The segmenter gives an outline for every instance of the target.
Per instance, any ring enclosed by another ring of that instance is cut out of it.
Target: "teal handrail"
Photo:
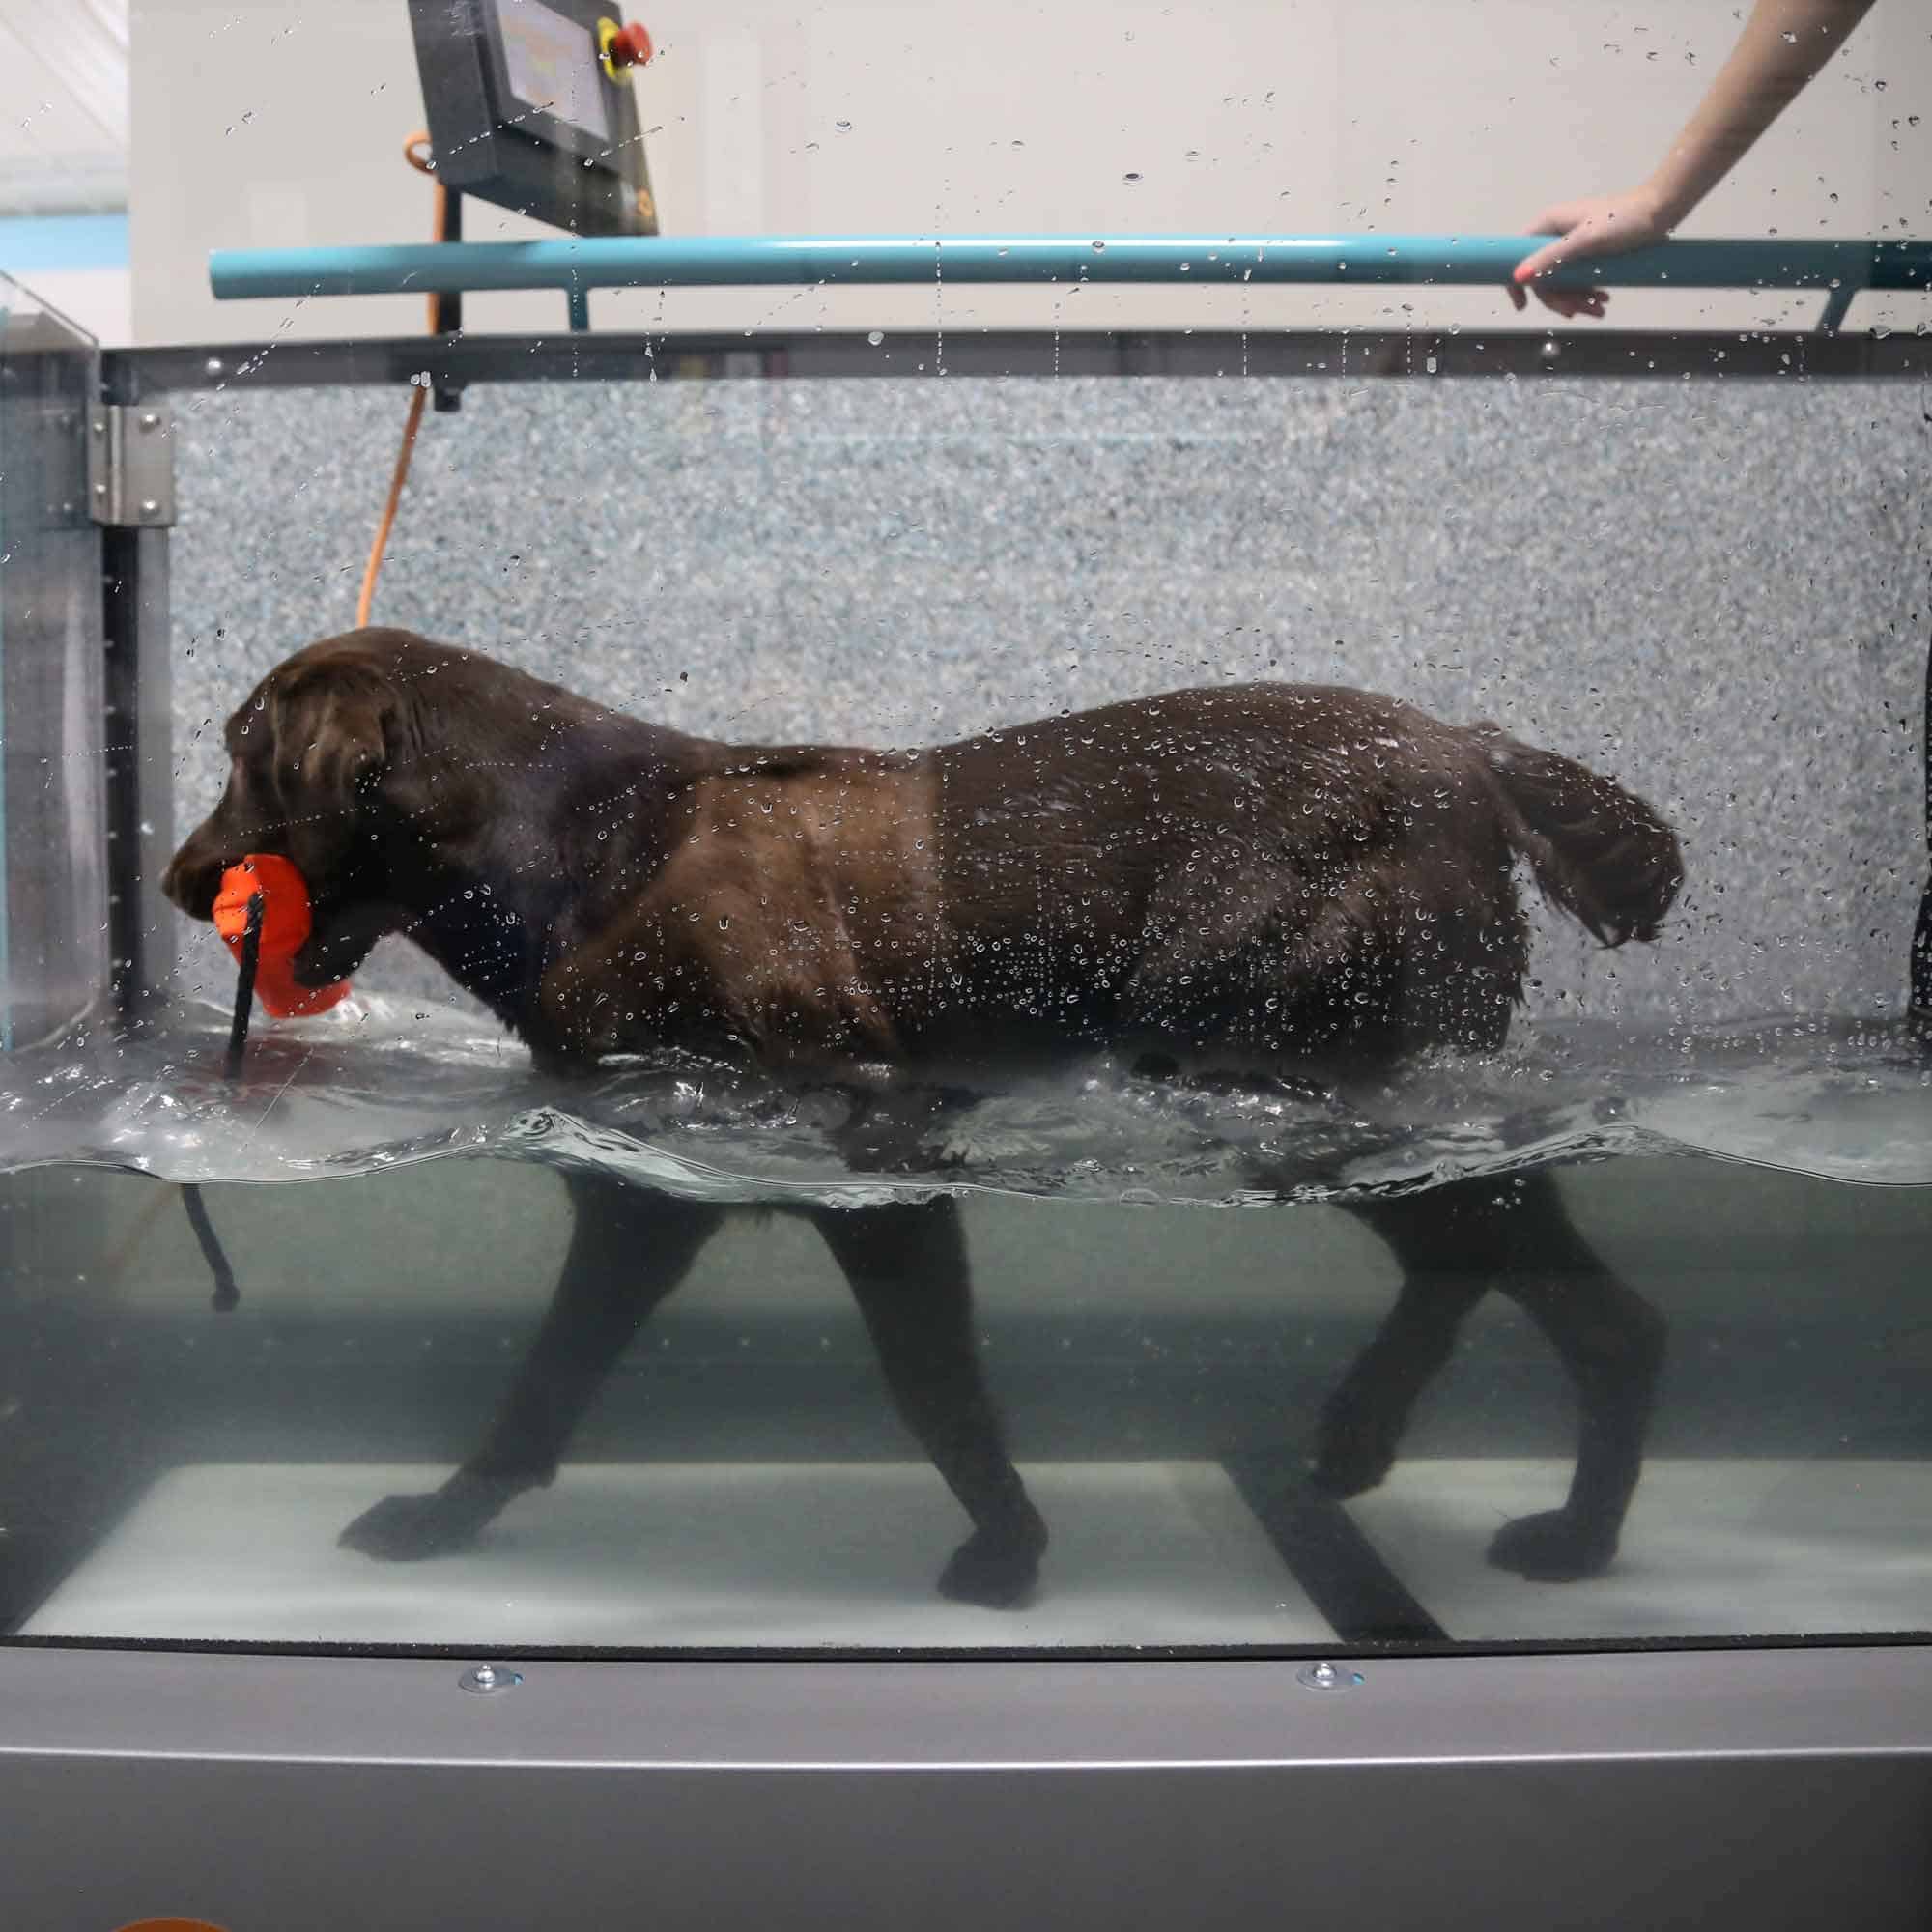
[[[573,327],[587,326],[587,294],[594,288],[1090,283],[1367,285],[1496,285],[1548,238],[1501,236],[1418,237],[1373,235],[1293,237],[1204,234],[1187,236],[842,237],[838,236],[584,238],[552,241],[215,251],[209,262],[213,293],[220,299],[558,288],[570,296]],[[1932,241],[1765,239],[1673,242],[1559,269],[1548,279],[1554,288],[1587,286],[1830,290],[1838,314],[1859,290],[1925,291],[1932,286]]]

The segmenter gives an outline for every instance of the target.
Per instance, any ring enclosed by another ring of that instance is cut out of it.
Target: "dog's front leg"
[[[974,1335],[968,1263],[956,1201],[944,1198],[856,1208],[823,1208],[813,1215],[817,1228],[851,1285],[898,1410],[975,1525],[973,1534],[953,1553],[938,1581],[941,1593],[952,1599],[1000,1608],[1024,1603],[1035,1584],[1048,1531],[1009,1455],[997,1411],[985,1384]]]
[[[567,1442],[608,1374],[649,1314],[676,1288],[722,1217],[723,1209],[663,1196],[599,1174],[566,1176],[575,1220],[571,1243],[549,1311],[485,1442],[440,1490],[428,1494],[388,1496],[347,1526],[339,1539],[344,1546],[388,1560],[420,1559],[467,1547],[517,1494],[553,1481]]]

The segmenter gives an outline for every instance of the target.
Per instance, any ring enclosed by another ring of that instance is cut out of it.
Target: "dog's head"
[[[231,768],[220,801],[177,851],[162,883],[169,897],[192,918],[210,920],[224,870],[253,851],[290,858],[306,881],[313,912],[312,937],[294,962],[298,982],[321,985],[355,970],[388,924],[384,824],[395,816],[394,801],[385,796],[404,721],[398,681],[383,654],[362,635],[324,640],[292,657],[264,679],[230,718],[224,731]]]

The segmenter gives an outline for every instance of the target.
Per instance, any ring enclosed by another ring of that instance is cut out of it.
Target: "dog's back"
[[[1445,1042],[1478,1047],[1499,1042],[1522,987],[1528,938],[1512,875],[1515,860],[1528,861],[1545,892],[1608,944],[1652,936],[1682,878],[1675,835],[1643,801],[1571,760],[1513,741],[1492,727],[1452,726],[1387,697],[1342,688],[1259,685],[1180,692],[983,735],[933,753],[947,904],[973,906],[967,977],[978,1007],[1092,1028],[1112,1037],[1291,1055],[1334,1046],[1389,1054]]]

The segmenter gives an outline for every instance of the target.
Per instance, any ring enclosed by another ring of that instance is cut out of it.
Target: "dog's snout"
[[[202,833],[197,831],[177,852],[163,875],[162,890],[166,896],[185,913],[198,920],[211,920],[222,876],[228,863],[220,854],[211,849]]]

